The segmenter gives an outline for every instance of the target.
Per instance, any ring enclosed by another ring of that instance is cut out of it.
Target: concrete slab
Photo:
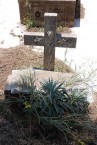
[[[12,70],[12,74],[10,76],[9,75],[7,80],[6,82],[5,89],[4,93],[5,91],[5,98],[8,98],[10,93],[10,96],[12,96],[16,94],[18,94],[18,95],[22,93],[29,94],[30,89],[32,84],[33,84],[33,80],[35,81],[34,84],[37,88],[38,89],[39,89],[41,85],[40,86],[40,82],[42,82],[49,79],[49,78],[55,80],[53,81],[57,81],[61,82],[66,80],[66,81],[70,79],[74,74],[73,73],[69,73],[55,72],[42,70],[28,69],[25,69],[21,70]]]

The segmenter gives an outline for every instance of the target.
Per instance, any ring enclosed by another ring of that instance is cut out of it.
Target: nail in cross
[[[67,34],[60,34],[56,33],[57,14],[58,13],[45,13],[44,16],[44,33],[38,32],[30,32],[24,35],[24,44],[27,45],[44,46],[44,68],[45,70],[54,71],[55,57],[55,47],[60,47],[71,48],[75,48],[76,46],[76,37],[73,35],[69,34],[65,35]]]

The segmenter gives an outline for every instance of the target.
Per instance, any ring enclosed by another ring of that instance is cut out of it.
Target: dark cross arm
[[[25,32],[24,39],[24,45],[29,45],[40,46],[44,46],[44,33],[40,32],[30,32],[28,33],[27,31],[27,35]]]
[[[77,39],[76,35],[72,34],[63,34],[57,33],[56,36],[56,47],[60,47],[71,48],[76,48],[76,43]]]
[[[76,48],[76,39],[77,41],[76,35],[72,34],[61,34],[57,33],[56,35],[56,39],[55,46],[58,47],[74,48]],[[42,32],[28,32],[30,33],[26,32],[28,33],[24,35],[24,44],[27,45],[42,46],[44,46],[44,33]]]

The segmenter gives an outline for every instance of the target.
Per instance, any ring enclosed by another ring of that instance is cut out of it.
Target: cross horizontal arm
[[[76,42],[77,40],[76,35],[72,34],[58,34],[57,32],[56,37],[56,41],[55,46],[58,47],[72,48],[76,48]],[[24,44],[27,45],[43,46],[44,46],[44,33],[42,32],[30,32],[24,35]]]
[[[76,48],[76,42],[77,40],[76,35],[72,34],[61,34],[57,33],[56,36],[56,47],[60,47],[71,48]]]
[[[40,46],[44,46],[44,33],[42,32],[26,32],[28,33],[24,35],[24,45],[29,45]]]

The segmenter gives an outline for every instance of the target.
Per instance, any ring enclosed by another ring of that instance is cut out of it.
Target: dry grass
[[[67,28],[69,27],[62,26],[58,26],[56,32],[65,33],[71,33],[72,32],[71,29]],[[44,28],[42,27],[33,27],[31,28],[30,28],[26,31],[31,32],[44,32]]]

